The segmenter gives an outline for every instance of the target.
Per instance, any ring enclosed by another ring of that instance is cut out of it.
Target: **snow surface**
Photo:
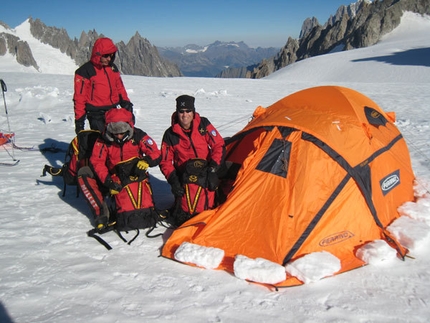
[[[410,256],[403,261],[395,257],[384,241],[374,241],[361,249],[358,255],[368,262],[367,266],[339,275],[329,277],[336,267],[336,260],[323,254],[311,254],[306,261],[294,265],[302,272],[307,283],[302,286],[274,291],[260,285],[247,282],[240,271],[236,276],[220,271],[190,266],[160,257],[160,249],[171,232],[162,228],[155,229],[164,236],[151,239],[142,234],[130,245],[124,243],[112,232],[103,236],[114,249],[109,251],[85,233],[91,228],[90,212],[82,197],[77,198],[75,187],[69,187],[62,198],[62,179],[41,176],[43,164],[62,165],[64,153],[41,152],[39,148],[53,147],[66,149],[74,134],[73,110],[72,106],[74,65],[57,50],[53,50],[39,44],[33,56],[46,58],[39,62],[41,73],[28,68],[24,70],[8,56],[0,57],[0,77],[9,86],[5,95],[8,111],[8,119],[3,111],[3,97],[0,104],[0,130],[6,131],[9,123],[16,136],[16,144],[33,150],[18,150],[6,145],[0,146],[0,163],[12,162],[12,156],[21,161],[14,167],[0,166],[1,182],[0,189],[1,215],[0,238],[0,322],[324,322],[428,322],[430,315],[430,227],[430,118],[428,113],[430,98],[430,18],[406,13],[400,26],[375,46],[312,58],[289,66],[262,80],[190,78],[155,78],[124,76],[124,83],[135,106],[137,126],[145,130],[159,143],[165,130],[169,125],[177,96],[183,94],[195,95],[197,110],[212,121],[224,137],[230,136],[244,128],[256,106],[267,106],[298,90],[319,85],[339,85],[353,88],[371,98],[386,111],[395,111],[397,118],[397,125],[407,141],[417,182],[415,188],[417,201],[407,203],[398,209],[403,216],[389,227],[402,244],[410,249]],[[169,186],[157,167],[150,170],[156,206],[167,208],[173,201]],[[249,275],[260,260],[250,261],[238,256],[243,275]],[[204,258],[199,247],[190,252],[197,262]],[[28,33],[24,23],[13,32],[22,35]],[[126,238],[130,239],[135,235],[132,231]],[[213,265],[210,258],[206,264]]]

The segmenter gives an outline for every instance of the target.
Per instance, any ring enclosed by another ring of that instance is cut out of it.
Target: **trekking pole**
[[[4,104],[5,110],[8,126],[8,132],[11,133],[10,125],[9,121],[8,114],[7,106],[5,96],[5,92],[7,92],[7,87],[3,79],[0,79],[1,89],[2,89],[2,93]]]
[[[4,79],[0,79],[0,82],[2,93],[4,103],[5,111],[6,116],[8,125],[8,131],[11,136],[12,140],[12,157],[15,162],[14,153],[14,141],[13,143],[14,138],[13,138],[11,130],[10,125],[8,114],[7,105],[5,97],[5,92],[7,92],[7,88],[6,83],[2,80]]]

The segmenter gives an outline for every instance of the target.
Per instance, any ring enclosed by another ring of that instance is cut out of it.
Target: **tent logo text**
[[[380,181],[380,186],[384,196],[389,193],[392,189],[400,184],[400,179],[399,170],[396,170],[396,171],[390,174],[381,180]]]
[[[376,118],[375,119],[380,117],[380,113],[376,111],[373,111],[371,114],[372,118]]]
[[[342,242],[354,236],[350,231],[341,231],[343,232],[336,233],[322,239],[319,243],[320,246],[328,246]]]

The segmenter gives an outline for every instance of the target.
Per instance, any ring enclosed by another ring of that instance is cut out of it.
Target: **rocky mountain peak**
[[[162,58],[155,47],[150,44],[148,40],[142,37],[137,32],[126,45],[122,42],[118,43],[119,53],[118,58],[116,62],[120,71],[124,74],[165,77],[182,75],[178,67],[174,64]],[[89,60],[91,53],[92,47],[96,39],[105,35],[99,34],[94,30],[87,33],[83,31],[79,39],[70,39],[66,30],[47,26],[39,19],[35,19],[29,18],[30,27],[30,31],[33,37],[48,45],[52,46],[73,59],[78,66]],[[21,40],[10,33],[0,33],[0,55],[4,55],[7,51],[16,57],[17,62],[25,66],[32,66],[38,70],[37,62],[35,61],[28,43]],[[1,24],[7,29],[11,29],[4,24]]]
[[[303,38],[304,37],[315,27],[320,25],[317,18],[315,17],[311,17],[313,18],[306,18],[303,23],[299,37],[299,39]]]
[[[248,66],[245,74],[243,66],[235,72],[227,69],[221,73],[219,77],[228,77],[232,75],[245,75],[250,78],[259,78],[264,77],[294,62],[310,57],[328,53],[335,48],[346,50],[370,46],[376,43],[384,35],[392,31],[399,25],[403,12],[407,11],[430,15],[430,2],[425,0],[380,0],[376,1],[360,0],[348,6],[340,6],[335,15],[330,17],[325,25],[321,26],[315,18],[306,19],[302,27],[301,36],[299,40],[288,39],[287,43],[278,54],[269,59],[263,60],[257,65]]]

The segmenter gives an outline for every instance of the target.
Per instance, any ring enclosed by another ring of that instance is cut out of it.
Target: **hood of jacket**
[[[100,60],[101,56],[108,54],[112,54],[116,53],[118,49],[117,48],[116,46],[110,38],[102,37],[103,38],[98,38],[95,42],[92,50],[91,59],[90,59],[92,63],[98,67],[101,67]],[[110,64],[112,65],[114,60],[114,57],[113,57]]]
[[[115,134],[122,133],[128,133],[128,139],[133,138],[134,128],[133,116],[131,112],[123,108],[111,108],[105,115],[106,128],[104,134],[106,139],[111,142],[115,141]]]

